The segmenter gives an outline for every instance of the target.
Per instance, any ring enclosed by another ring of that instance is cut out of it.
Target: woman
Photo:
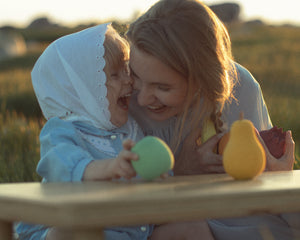
[[[130,25],[127,36],[131,46],[130,67],[132,76],[135,82],[134,87],[137,91],[131,106],[131,113],[141,126],[147,135],[155,135],[164,139],[171,147],[175,153],[175,163],[174,174],[178,175],[225,172],[222,166],[222,157],[212,152],[222,134],[218,134],[203,144],[199,143],[203,126],[207,120],[214,122],[217,132],[221,132],[229,128],[232,123],[237,120],[240,112],[244,112],[244,117],[251,120],[258,130],[270,129],[272,125],[259,85],[247,70],[234,62],[231,53],[231,45],[229,36],[224,26],[216,16],[207,6],[196,0],[160,0],[137,20]],[[286,222],[279,217],[270,215],[264,215],[238,219],[213,220],[207,221],[215,239],[262,239],[262,229],[266,229],[272,233],[275,239],[290,239],[291,235]],[[198,239],[202,230],[207,233],[203,222],[195,223],[168,224],[159,227],[154,231],[153,238],[170,239]],[[294,162],[294,144],[290,130],[286,137],[286,152],[280,159],[276,159],[267,151],[267,169],[272,170],[291,170]]]

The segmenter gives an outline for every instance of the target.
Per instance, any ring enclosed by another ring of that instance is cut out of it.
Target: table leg
[[[99,229],[73,229],[73,235],[72,240],[105,240],[104,235],[103,229],[99,228],[101,229],[97,228]]]
[[[3,221],[0,221],[0,239],[3,240],[12,240],[13,238],[13,228],[12,223]]]

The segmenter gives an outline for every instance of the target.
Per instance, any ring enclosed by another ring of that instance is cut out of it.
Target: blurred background
[[[35,62],[45,48],[53,41],[59,37],[98,24],[110,21],[122,36],[126,31],[129,24],[158,0],[88,0],[76,2],[67,0],[62,1],[54,0],[47,3],[40,0],[11,0],[1,4],[0,13],[0,164],[0,182],[10,182],[39,181],[40,179],[35,172],[36,165],[39,159],[39,142],[38,135],[45,121],[43,118],[31,85],[30,72]],[[262,0],[240,0],[231,2],[212,0],[204,1],[219,17],[225,24],[231,36],[235,60],[250,70],[261,86],[270,114],[273,124],[286,130],[292,130],[293,136],[296,143],[296,158],[295,169],[299,169],[300,127],[300,16],[298,11],[297,0],[274,1]]]

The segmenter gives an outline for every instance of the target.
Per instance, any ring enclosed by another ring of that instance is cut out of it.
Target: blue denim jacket
[[[143,136],[142,131],[137,126],[135,122],[131,118],[123,127],[110,131],[101,130],[89,125],[79,122],[70,122],[64,121],[58,118],[52,118],[44,126],[40,134],[40,144],[41,158],[38,164],[37,169],[38,174],[43,177],[43,182],[76,182],[81,181],[85,168],[91,161],[111,158],[116,156],[122,149],[122,141],[130,136],[130,132],[137,129],[135,141],[140,140]],[[153,225],[143,225],[145,226],[123,227],[117,227],[105,229],[105,237],[109,240],[146,240],[151,234],[153,230]],[[32,225],[24,223],[18,223],[15,228],[20,240],[44,240],[49,229],[47,226],[37,225]],[[82,134],[88,134],[101,138],[99,139],[109,146],[100,151],[92,144],[84,138]]]

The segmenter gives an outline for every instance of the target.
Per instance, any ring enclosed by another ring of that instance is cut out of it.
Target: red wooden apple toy
[[[282,128],[277,128],[276,126],[268,130],[258,132],[264,141],[269,151],[274,157],[279,158],[284,154],[286,146],[285,140],[286,136],[286,132],[284,132],[283,133]]]

